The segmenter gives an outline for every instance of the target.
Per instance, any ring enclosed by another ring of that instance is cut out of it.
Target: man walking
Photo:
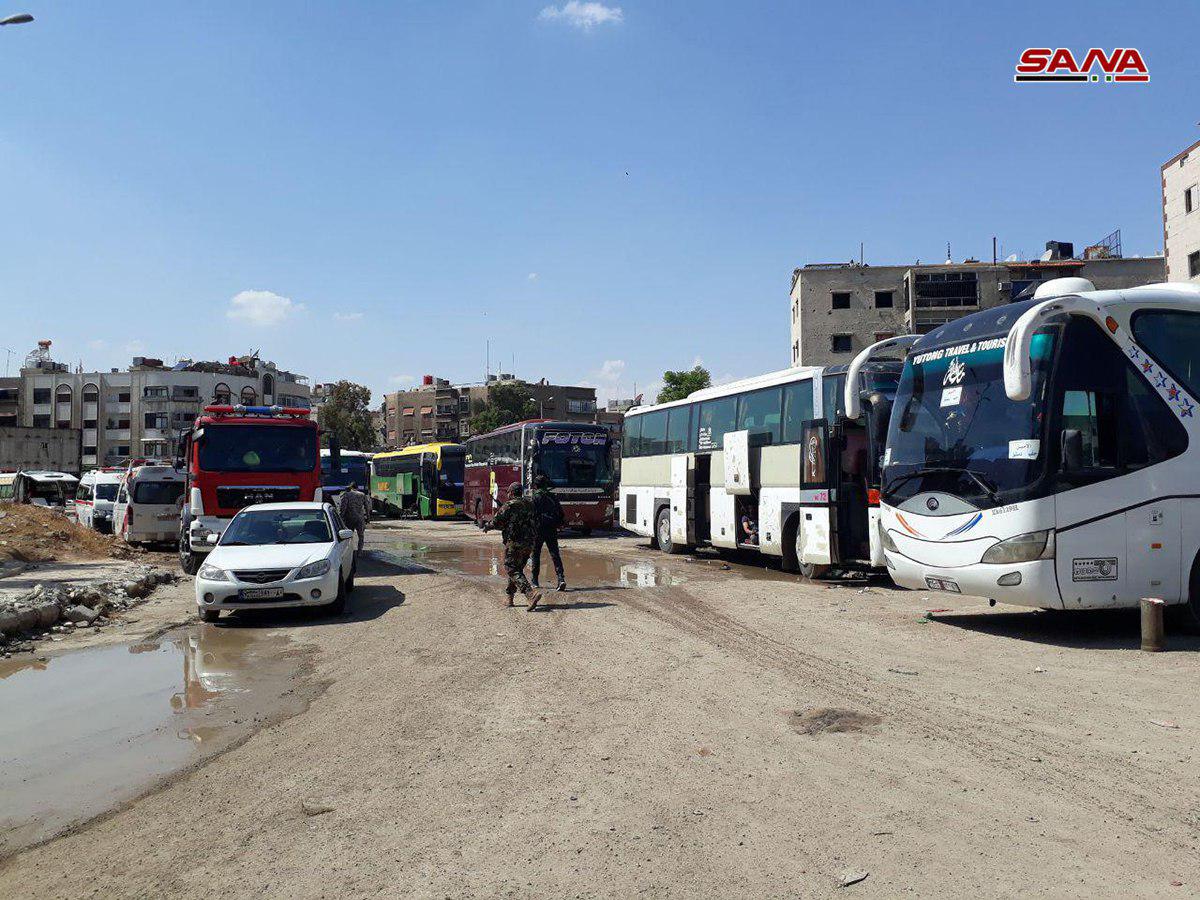
[[[533,545],[531,573],[533,586],[538,588],[541,556],[543,544],[549,550],[558,581],[557,591],[562,592],[567,590],[564,568],[557,539],[558,530],[564,519],[564,514],[560,503],[551,490],[549,479],[544,475],[538,475],[535,480],[535,489],[533,497],[534,507],[538,514],[538,533]]]
[[[351,482],[346,489],[341,492],[337,498],[338,511],[346,526],[356,531],[358,536],[357,548],[361,551],[364,543],[366,522],[368,517],[368,502],[366,496],[359,491],[356,482]]]
[[[524,567],[529,558],[538,533],[537,516],[532,499],[523,495],[521,484],[512,484],[509,489],[509,499],[497,513],[485,531],[497,526],[501,530],[505,549],[504,559],[508,580],[506,591],[508,607],[514,606],[514,595],[519,590],[528,600],[528,611],[535,609],[541,599],[541,594],[534,592],[523,572]]]

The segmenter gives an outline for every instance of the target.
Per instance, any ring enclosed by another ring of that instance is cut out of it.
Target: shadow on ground
[[[216,623],[217,627],[246,628],[308,627],[370,621],[380,618],[389,610],[403,604],[406,599],[405,594],[392,585],[378,584],[365,584],[360,582],[349,598],[346,613],[339,616],[331,615],[323,608],[309,608],[258,610],[241,610],[223,615]]]
[[[989,635],[1066,648],[1101,650],[1138,650],[1140,645],[1140,618],[1138,609],[1065,611],[1029,610],[966,614],[943,613],[930,618],[935,623]],[[1173,616],[1168,615],[1166,650],[1195,652],[1200,649],[1200,636],[1184,633],[1178,626],[1172,627]]]

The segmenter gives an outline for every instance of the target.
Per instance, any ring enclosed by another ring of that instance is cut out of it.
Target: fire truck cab
[[[260,503],[322,500],[318,428],[306,409],[259,406],[219,406],[206,406],[191,428],[180,434],[180,455],[175,465],[186,474],[187,480],[180,520],[179,553],[181,566],[187,574],[194,574],[233,516],[245,507]]]

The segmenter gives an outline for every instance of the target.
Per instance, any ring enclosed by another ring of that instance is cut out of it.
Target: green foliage
[[[711,377],[709,371],[697,364],[692,370],[666,371],[663,376],[664,386],[660,391],[657,397],[657,403],[663,403],[684,399],[692,393],[711,386]]]
[[[370,407],[371,391],[364,386],[343,380],[332,385],[328,398],[320,407],[319,420],[322,431],[321,441],[323,446],[328,446],[331,435],[336,434],[340,437],[341,448],[345,450],[368,451],[375,449],[379,441],[373,429]]]
[[[496,384],[489,389],[487,403],[476,403],[470,422],[470,426],[472,434],[483,434],[505,425],[538,416],[538,408],[527,383],[519,382]]]

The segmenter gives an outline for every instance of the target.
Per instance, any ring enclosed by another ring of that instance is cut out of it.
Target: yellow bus
[[[456,443],[440,442],[406,447],[400,450],[376,453],[371,460],[371,497],[374,508],[384,514],[415,516],[422,519],[458,517],[462,512],[464,465],[464,446]]]

